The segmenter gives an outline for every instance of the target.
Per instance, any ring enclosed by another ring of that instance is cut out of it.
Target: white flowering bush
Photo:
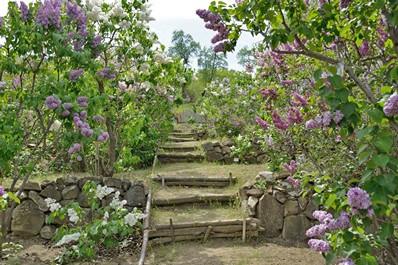
[[[127,247],[132,240],[139,237],[142,226],[140,220],[146,216],[136,208],[130,211],[122,207],[127,203],[126,200],[119,200],[120,192],[106,186],[96,185],[93,181],[89,181],[84,185],[83,189],[87,196],[89,204],[91,208],[91,215],[90,219],[83,209],[79,206],[77,202],[73,202],[67,206],[63,207],[51,198],[45,199],[51,213],[47,222],[52,223],[57,217],[61,220],[67,219],[70,222],[64,222],[64,225],[58,229],[55,238],[56,246],[66,246],[62,254],[56,259],[57,264],[66,264],[72,261],[89,261],[93,259],[101,248],[120,248]],[[108,206],[101,207],[101,200],[106,196],[113,194],[113,198],[111,202]]]

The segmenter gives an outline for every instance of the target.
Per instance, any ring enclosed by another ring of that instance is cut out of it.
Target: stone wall
[[[261,151],[261,147],[260,144],[253,144],[252,150],[250,154],[244,157],[242,161],[236,160],[231,155],[231,151],[232,153],[231,147],[235,145],[233,141],[226,141],[222,142],[216,141],[218,142],[207,142],[202,145],[205,152],[205,159],[210,162],[219,162],[227,164],[230,164],[234,162],[243,162],[251,164],[261,163],[265,161],[267,157],[265,153]]]
[[[299,190],[291,185],[286,179],[287,176],[276,176],[271,172],[260,172],[256,177],[257,184],[251,183],[246,183],[240,191],[240,195],[243,207],[249,215],[259,219],[265,229],[262,233],[267,238],[280,238],[288,242],[303,242],[308,239],[305,234],[306,230],[313,226],[316,221],[312,214],[317,208],[312,200],[299,196]]]
[[[82,189],[87,180],[91,180],[98,184],[114,188],[114,192],[105,197],[101,202],[103,206],[107,205],[111,202],[115,192],[119,191],[121,195],[120,200],[127,200],[126,208],[131,210],[135,207],[139,208],[143,210],[146,204],[146,197],[148,190],[142,181],[131,180],[127,179],[91,177],[79,178],[70,176],[65,178],[59,178],[55,181],[45,181],[41,184],[34,182],[28,182],[25,186],[24,190],[20,197],[21,203],[17,205],[13,212],[7,211],[7,219],[11,224],[11,232],[15,235],[27,237],[39,235],[43,238],[47,239],[51,239],[55,232],[56,228],[66,221],[56,220],[51,225],[47,224],[47,219],[50,214],[49,209],[45,201],[46,198],[52,198],[64,206],[73,201],[77,201],[89,217],[91,213],[86,196]]]

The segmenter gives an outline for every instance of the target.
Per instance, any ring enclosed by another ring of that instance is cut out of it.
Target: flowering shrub
[[[139,221],[146,216],[140,211],[135,208],[130,212],[123,206],[128,202],[119,200],[120,192],[106,186],[97,185],[91,181],[87,181],[83,188],[87,196],[90,207],[91,218],[87,218],[87,214],[75,201],[64,207],[49,197],[45,200],[51,212],[48,222],[51,223],[57,218],[61,220],[68,219],[61,228],[58,229],[55,238],[56,246],[66,246],[62,254],[56,261],[60,264],[66,264],[72,261],[91,261],[102,247],[109,248],[118,248],[127,247],[131,241],[139,237],[142,225]],[[106,206],[101,206],[101,200],[105,197],[113,194],[112,202]]]

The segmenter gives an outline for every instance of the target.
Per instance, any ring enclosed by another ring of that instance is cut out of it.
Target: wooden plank
[[[172,182],[179,181],[183,181],[202,182],[225,182],[229,183],[230,182],[236,183],[237,179],[236,177],[232,177],[214,176],[205,177],[201,176],[170,176],[158,174],[157,176],[151,178],[155,181],[161,181],[162,178],[164,178],[165,182],[172,181]]]
[[[226,194],[198,194],[196,195],[183,197],[167,198],[154,198],[152,202],[154,205],[159,206],[166,206],[182,204],[193,203],[204,203],[212,201],[215,202],[228,202],[234,200],[236,197],[236,195]]]
[[[214,230],[216,226],[237,225],[242,225],[244,220],[240,219],[232,219],[228,220],[222,220],[210,221],[190,222],[173,223],[175,229],[180,228],[204,227],[213,226]],[[257,228],[261,226],[261,222],[259,219],[253,218],[247,218],[247,223],[252,223],[256,224]],[[164,229],[169,229],[169,224],[157,224],[159,225],[155,225],[155,229],[157,230]]]
[[[228,182],[204,182],[180,181],[164,181],[163,183],[162,181],[162,186],[186,186],[205,187],[226,187],[230,185],[230,183]]]

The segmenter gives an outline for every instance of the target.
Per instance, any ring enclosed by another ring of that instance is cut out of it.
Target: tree
[[[228,64],[226,60],[226,54],[219,53],[215,53],[213,49],[210,47],[203,47],[200,51],[198,57],[198,66],[200,70],[199,74],[200,73],[205,81],[208,83],[212,81],[214,77],[217,70],[220,69],[227,69]]]
[[[176,30],[173,32],[172,39],[172,45],[169,49],[169,54],[172,56],[177,57],[183,59],[183,62],[186,67],[189,67],[190,63],[190,59],[198,54],[200,50],[200,45],[198,42],[194,41],[192,36],[189,34],[185,34],[183,30]]]
[[[243,67],[244,67],[248,64],[254,65],[255,61],[254,55],[255,49],[254,47],[250,48],[248,46],[244,46],[242,49],[241,48],[237,54],[238,64],[239,64]]]

